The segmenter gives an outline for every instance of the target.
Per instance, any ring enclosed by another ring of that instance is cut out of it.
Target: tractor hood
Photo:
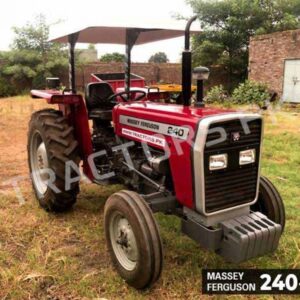
[[[224,114],[236,112],[233,110],[228,110],[216,108],[204,108],[186,107],[182,105],[172,104],[156,103],[147,101],[143,102],[123,103],[118,105],[114,110],[114,122],[118,123],[121,115],[129,116],[146,120],[151,121],[175,125],[180,126],[190,126],[195,130],[200,119],[204,118],[208,116]]]
[[[158,103],[145,101],[139,102],[123,103],[116,106],[113,110],[113,118],[115,134],[128,140],[145,143],[152,147],[163,150],[167,153],[170,152],[170,165],[174,174],[180,174],[180,176],[174,176],[173,179],[177,197],[180,202],[191,208],[193,205],[192,185],[193,181],[191,173],[192,167],[191,160],[192,146],[196,138],[200,121],[210,116],[232,115],[232,111],[209,108],[200,108],[186,107],[182,105]],[[186,177],[182,181],[182,173]]]

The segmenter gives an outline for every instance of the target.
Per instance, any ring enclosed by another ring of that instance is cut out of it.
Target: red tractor
[[[28,157],[34,191],[41,206],[49,212],[61,212],[70,209],[74,204],[79,191],[80,165],[86,177],[96,184],[108,184],[121,183],[127,188],[110,196],[105,205],[105,231],[108,249],[116,269],[129,285],[139,289],[146,288],[158,280],[162,269],[163,251],[158,227],[153,214],[159,212],[175,215],[181,219],[183,232],[204,247],[216,252],[228,261],[236,263],[269,253],[276,250],[285,224],[285,215],[283,202],[277,190],[267,178],[260,175],[260,169],[263,133],[263,118],[259,115],[205,107],[202,101],[202,82],[198,81],[197,102],[191,105],[191,84],[192,78],[190,42],[190,29],[195,17],[188,22],[185,30],[155,26],[135,27],[90,27],[55,38],[56,42],[68,42],[70,62],[70,89],[62,91],[51,89],[43,91],[32,91],[32,97],[46,99],[49,104],[58,104],[58,109],[46,109],[33,114],[29,125],[28,146]],[[182,55],[182,94],[174,104],[168,98],[168,94],[161,91],[130,87],[130,73],[131,51],[134,44],[141,44],[181,36],[185,34],[185,49]],[[85,100],[75,89],[75,75],[74,50],[76,42],[126,44],[125,86],[123,91],[116,93],[106,81],[87,84]],[[207,68],[196,68],[195,76],[203,79],[207,74]],[[94,126],[90,131],[89,119]]]

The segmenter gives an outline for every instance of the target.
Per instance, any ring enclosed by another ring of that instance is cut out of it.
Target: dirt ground
[[[238,266],[226,263],[223,259],[212,253],[203,250],[194,242],[180,234],[180,221],[174,217],[157,215],[164,247],[164,269],[161,279],[152,289],[139,292],[127,286],[112,268],[105,244],[103,232],[103,205],[108,196],[122,187],[118,186],[101,187],[83,183],[78,202],[70,213],[56,215],[48,214],[39,207],[33,195],[28,175],[26,146],[27,140],[27,125],[32,112],[48,106],[41,100],[34,100],[27,97],[17,97],[13,98],[0,99],[0,299],[125,299],[203,299],[214,298],[201,295],[201,268],[229,268]],[[238,267],[247,268],[300,268],[300,167],[300,114],[292,111],[265,115],[266,131],[263,158],[263,174],[269,177],[277,186],[285,200],[287,219],[286,231],[281,240],[280,247],[275,253],[243,263]],[[20,190],[13,189],[12,179],[19,181]],[[243,296],[236,296],[231,298],[241,299]],[[226,295],[215,299],[228,297]]]

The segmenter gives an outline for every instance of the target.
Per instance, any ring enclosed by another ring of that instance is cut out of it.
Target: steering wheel
[[[130,101],[136,101],[140,100],[146,96],[146,92],[139,90],[132,90],[128,92],[127,91],[123,91],[115,94],[109,97],[109,100],[113,100],[115,101],[117,97],[119,97],[125,102],[132,100]],[[131,99],[130,95],[135,94],[137,94],[135,93],[142,94],[132,99]],[[127,97],[124,96],[126,95]]]

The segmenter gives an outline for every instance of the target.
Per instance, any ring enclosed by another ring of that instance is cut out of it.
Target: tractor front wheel
[[[67,119],[62,116],[61,112],[51,109],[46,109],[34,113],[29,123],[28,142],[27,148],[28,152],[28,162],[31,175],[34,192],[41,206],[47,211],[60,212],[68,210],[74,205],[79,189],[79,182],[67,182],[66,173],[66,167],[68,162],[70,165],[70,179],[74,174],[74,166],[78,167],[80,160],[78,153],[78,144],[73,135],[73,128],[68,124]]]
[[[278,224],[282,225],[282,233],[285,226],[285,210],[283,201],[281,196],[276,188],[268,178],[261,176],[260,181],[259,192],[259,196],[257,202],[250,208],[254,211],[258,211],[266,215],[269,219]]]
[[[105,231],[108,248],[114,265],[121,277],[130,285],[138,289],[143,289],[152,285],[157,281],[161,273],[163,257],[162,252],[162,245],[157,225],[151,210],[143,198],[135,192],[123,190],[112,195],[106,202],[104,215],[105,223]]]

